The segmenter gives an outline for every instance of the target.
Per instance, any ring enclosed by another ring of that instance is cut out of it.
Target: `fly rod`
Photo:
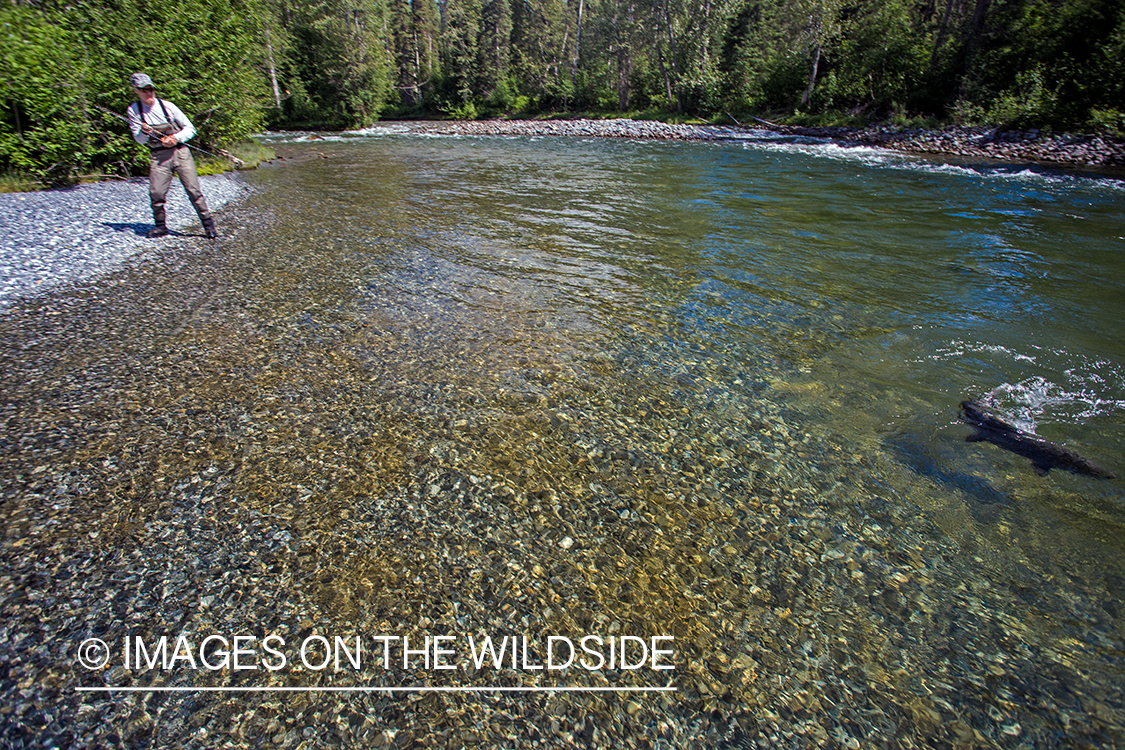
[[[181,144],[202,153],[217,158],[225,158],[230,160],[237,166],[246,166],[243,161],[225,152],[220,149],[221,155],[210,152],[186,142],[185,142]],[[129,120],[126,116],[114,111],[96,104],[92,104],[95,108],[124,121],[128,124]],[[159,134],[155,127],[150,125],[153,129],[155,133]]]

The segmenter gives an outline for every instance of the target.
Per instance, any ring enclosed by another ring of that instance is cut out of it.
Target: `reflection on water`
[[[55,492],[112,516],[115,541],[152,552],[158,540],[137,531],[145,517],[176,519],[213,501],[272,525],[261,563],[279,588],[247,587],[214,621],[186,619],[192,626],[320,627],[355,633],[674,634],[678,693],[656,699],[599,694],[497,704],[454,695],[366,704],[385,728],[450,745],[506,736],[522,741],[687,742],[854,747],[883,740],[909,747],[1121,742],[1125,500],[1121,480],[1097,481],[1056,471],[1038,478],[1026,459],[965,439],[956,404],[988,393],[1017,424],[1125,473],[1125,336],[1122,192],[1116,183],[1028,173],[999,174],[797,144],[666,144],[552,139],[427,138],[393,135],[277,146],[296,162],[250,175],[260,193],[234,215],[223,258],[200,259],[207,290],[165,316],[106,326],[77,345],[61,334],[50,352],[60,370],[100,363],[74,408],[6,386],[22,425],[52,418],[82,446],[56,447],[40,476],[71,489]],[[495,675],[402,673],[354,675],[356,684],[496,684]],[[641,684],[638,674],[566,674],[566,684]],[[199,280],[172,272],[135,298]],[[284,729],[296,720],[274,704],[252,704]],[[556,675],[505,673],[518,684],[551,684]]]

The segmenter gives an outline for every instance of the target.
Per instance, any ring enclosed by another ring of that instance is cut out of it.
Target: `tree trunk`
[[[670,107],[673,101],[673,96],[672,85],[664,58],[663,45],[658,43],[657,49],[658,53],[658,59],[660,70],[663,78],[667,99]]]
[[[681,99],[679,93],[680,76],[678,68],[678,55],[675,35],[672,23],[671,13],[666,0],[663,6],[663,18],[666,28],[670,51],[672,74],[672,78],[675,82],[675,103],[677,112],[683,112]],[[673,88],[661,53],[660,63],[665,79],[666,87],[670,105],[673,97]]]
[[[709,27],[711,8],[711,0],[705,1],[702,15],[703,19],[701,23],[699,35],[701,59],[699,69],[705,73],[710,69],[710,58]]]
[[[618,109],[626,112],[630,104],[631,92],[631,80],[633,65],[632,45],[635,34],[634,24],[635,20],[634,13],[635,9],[632,2],[628,2],[619,10],[624,14],[615,17],[615,22],[612,27],[615,39],[614,52],[617,63],[617,81]]]
[[[264,32],[267,54],[267,60],[269,69],[270,79],[275,100],[275,107],[280,110],[281,104],[280,90],[277,78],[273,52],[269,34],[269,29],[268,25],[264,27]]]
[[[576,33],[572,66],[572,88],[576,88],[576,82],[577,70],[579,59],[579,44],[581,36],[581,30],[584,7],[584,0],[579,0],[579,4],[577,18]]]
[[[929,65],[929,71],[932,72],[936,67],[941,50],[945,43],[948,30],[948,24],[951,13],[954,0],[947,0],[943,16],[936,40],[933,48]]]
[[[630,96],[632,65],[631,55],[627,48],[622,47],[618,50],[617,57],[617,73],[618,109],[623,112],[629,109]]]
[[[959,95],[960,99],[965,99],[968,95],[971,68],[980,46],[981,37],[989,8],[992,0],[977,0],[970,26],[966,43],[966,51]]]
[[[821,48],[818,43],[815,48],[807,89],[802,97],[801,106],[807,106],[813,93],[816,81],[821,53]]]

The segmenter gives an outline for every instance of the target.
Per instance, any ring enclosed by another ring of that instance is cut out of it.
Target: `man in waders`
[[[150,166],[150,196],[155,225],[146,235],[151,238],[162,237],[169,234],[166,224],[165,204],[173,173],[177,174],[184,187],[209,239],[218,237],[214,222],[201,189],[193,157],[185,143],[197,133],[189,119],[174,104],[157,98],[151,77],[143,73],[134,73],[130,80],[138,99],[126,109],[133,136],[137,142],[150,147],[152,154]]]

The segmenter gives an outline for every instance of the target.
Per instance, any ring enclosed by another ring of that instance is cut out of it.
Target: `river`
[[[200,635],[218,627],[329,634],[505,634],[542,643],[550,636],[672,635],[674,669],[535,671],[525,661],[499,674],[478,668],[450,675],[420,668],[288,677],[290,685],[664,687],[675,691],[502,696],[426,693],[365,704],[385,742],[661,745],[1094,747],[1125,743],[1125,346],[1125,183],[1118,178],[996,163],[946,162],[807,139],[757,136],[715,143],[565,138],[423,136],[387,127],[311,140],[299,134],[269,136],[283,160],[245,175],[256,193],[225,219],[221,251],[201,251],[160,281],[149,270],[119,276],[123,299],[182,298],[161,324],[136,319],[101,333],[136,350],[81,356],[102,365],[99,426],[73,426],[82,437],[52,460],[85,477],[86,497],[119,504],[113,533],[140,549],[155,542],[135,530],[154,503],[168,519],[213,502],[266,523],[283,551],[261,559],[280,587],[234,596],[222,589],[227,618],[178,620]],[[1087,457],[1119,477],[1105,480],[1056,469],[1041,477],[1028,459],[970,437],[957,412],[962,400],[983,399],[1008,422]],[[319,697],[315,722],[270,703],[254,705],[280,745],[301,732],[330,744],[361,728],[326,731],[340,705]],[[126,493],[107,460],[132,472]],[[167,718],[153,736],[184,738]],[[238,684],[283,684],[259,671]],[[101,613],[104,630],[119,634],[118,614]]]

